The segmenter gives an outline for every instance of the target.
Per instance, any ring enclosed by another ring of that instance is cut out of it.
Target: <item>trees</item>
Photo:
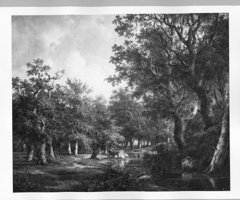
[[[114,145],[118,145],[119,143],[124,141],[124,137],[120,134],[120,132],[122,128],[118,125],[117,125],[113,119],[111,119],[110,113],[105,101],[102,97],[98,97],[93,101],[93,106],[91,111],[92,115],[92,132],[91,136],[92,138],[92,148],[93,152],[91,158],[96,158],[97,155],[101,149],[106,151],[109,146]]]
[[[226,49],[228,46],[228,20],[226,15],[222,14],[177,14],[173,15],[135,15],[117,16],[114,22],[117,25],[116,30],[120,36],[125,36],[127,39],[125,43],[125,47],[128,46],[126,53],[132,52],[135,56],[139,51],[145,56],[142,56],[142,64],[139,62],[139,68],[147,65],[153,73],[161,72],[159,64],[165,64],[165,68],[169,68],[177,72],[188,86],[197,94],[202,106],[201,110],[205,124],[208,127],[211,120],[210,101],[208,97],[206,97],[209,88],[209,81],[213,80],[219,74],[214,72],[214,69],[225,73],[228,65],[228,50]],[[115,46],[114,50],[117,56],[117,50],[120,59],[120,49],[124,51],[124,46]],[[134,45],[130,38],[130,37],[134,38],[138,45]],[[219,57],[224,55],[224,60]],[[129,58],[125,57],[130,61]]]
[[[142,118],[141,112],[143,111],[143,107],[139,103],[134,100],[128,90],[121,89],[118,91],[114,91],[110,102],[109,109],[111,113],[112,118],[116,121],[117,125],[123,127],[122,131],[121,132],[124,137],[125,137],[126,141],[125,147],[129,141],[131,149],[133,146],[133,139],[137,138],[140,140],[142,136],[142,126],[144,122]]]
[[[39,164],[47,164],[46,147],[49,147],[49,158],[55,158],[53,147],[57,145],[62,153],[62,146],[67,146],[67,150],[70,155],[73,149],[76,156],[79,150],[80,144],[83,149],[88,150],[92,148],[95,153],[96,149],[93,144],[95,143],[99,148],[105,148],[108,143],[116,143],[125,139],[119,133],[120,127],[116,126],[114,121],[110,117],[106,103],[101,97],[94,100],[89,97],[90,90],[86,84],[76,79],[68,79],[65,85],[54,84],[56,80],[60,79],[63,72],[58,72],[53,76],[50,75],[50,67],[44,64],[42,59],[36,59],[31,63],[26,64],[28,68],[27,72],[28,78],[22,81],[18,78],[13,78],[12,86],[13,88],[13,130],[14,138],[18,143],[22,142],[27,144],[27,160],[30,161],[35,157]],[[74,142],[74,148],[71,147]]]
[[[77,155],[78,153],[78,149],[79,141],[81,140],[88,141],[86,137],[86,127],[88,126],[89,110],[90,106],[88,105],[89,99],[87,96],[90,92],[90,90],[87,85],[83,83],[79,80],[75,79],[74,80],[68,79],[64,88],[65,98],[65,104],[64,115],[65,123],[64,121],[65,129],[68,134],[68,153],[71,154],[71,142],[75,142],[74,154]]]
[[[57,86],[52,83],[60,76],[50,76],[48,72],[49,68],[43,64],[41,60],[36,60],[33,64],[29,64],[30,70],[28,71],[29,79],[24,81],[13,79],[14,92],[13,96],[14,130],[15,138],[23,138],[28,145],[29,158],[31,158],[32,146],[40,145],[38,149],[45,149],[44,144],[48,143],[51,150],[54,142],[68,141],[68,151],[72,154],[72,142],[75,146],[74,153],[78,153],[79,143],[88,144],[97,143],[96,147],[104,148],[107,142],[114,138],[112,132],[117,133],[121,132],[127,141],[133,142],[133,138],[140,140],[146,138],[153,132],[154,137],[158,135],[159,130],[174,126],[173,133],[175,142],[183,156],[187,146],[184,135],[185,130],[194,115],[198,117],[197,121],[201,123],[200,128],[202,132],[206,133],[215,126],[221,127],[219,144],[209,167],[209,171],[215,171],[225,158],[228,150],[229,142],[228,119],[229,105],[227,96],[228,74],[228,16],[224,14],[212,14],[176,14],[156,15],[158,14],[116,16],[114,23],[116,27],[116,32],[125,40],[123,44],[113,46],[113,55],[110,60],[116,67],[116,74],[108,79],[113,85],[125,80],[132,93],[122,89],[113,94],[109,108],[101,98],[93,100],[88,97],[88,87],[79,80],[68,80],[65,86]],[[155,122],[161,125],[151,127]],[[54,157],[53,150],[50,156]],[[37,138],[38,143],[34,144]]]
[[[35,148],[36,156],[39,163],[43,164],[47,164],[46,156],[45,151],[46,146],[46,142],[48,142],[52,132],[50,131],[51,121],[53,120],[54,106],[51,99],[51,93],[54,89],[54,81],[60,79],[63,72],[58,72],[53,76],[49,75],[50,67],[44,64],[43,60],[39,59],[35,59],[32,63],[28,63],[27,66],[28,67],[27,74],[29,78],[22,81],[18,78],[14,78],[12,83],[13,87],[13,134],[20,134],[22,139],[28,144],[28,154],[27,159],[30,160],[33,158],[33,148]]]
[[[230,153],[229,148],[230,148],[229,145],[229,89],[227,86],[224,91],[225,94],[223,102],[224,100],[223,106],[224,104],[224,111],[221,122],[221,131],[217,145],[213,156],[210,164],[207,169],[208,173],[224,173],[229,175],[230,162],[229,153]]]
[[[145,26],[145,20],[142,15],[129,15],[121,17],[116,17],[115,21],[114,21],[117,26],[116,30],[117,30],[120,36],[130,32],[130,35],[126,35],[126,39],[124,45],[119,46],[115,45],[113,48],[114,54],[110,61],[116,66],[116,73],[118,74],[108,79],[114,83],[120,80],[126,80],[129,86],[134,87],[135,95],[143,98],[152,108],[157,109],[158,113],[162,115],[162,117],[170,117],[175,123],[175,140],[180,150],[184,150],[185,144],[183,137],[182,121],[179,110],[183,109],[183,104],[192,94],[185,85],[184,81],[182,81],[180,74],[172,67],[172,63],[169,63],[170,55],[163,51],[161,51],[164,46],[161,42],[156,43],[156,34],[150,27],[147,21]],[[134,29],[134,23],[138,23],[138,29]]]
[[[138,140],[138,147],[140,148],[142,139],[143,140],[156,142],[158,137],[164,134],[164,124],[158,124],[159,120],[157,118],[153,119],[153,118],[149,112],[147,106],[144,107],[143,102],[139,101],[135,98],[134,98],[132,94],[128,89],[121,89],[114,91],[110,102],[109,109],[111,113],[112,118],[116,121],[117,125],[123,127],[121,133],[125,138],[127,142],[130,142],[130,147],[132,148],[134,138]],[[126,146],[127,143],[125,143],[125,148]]]
[[[135,95],[144,98],[145,102],[160,113],[161,117],[170,118],[175,123],[174,136],[175,140],[180,150],[184,148],[185,144],[183,136],[183,119],[192,114],[193,107],[197,102],[200,108],[199,110],[206,129],[216,124],[219,124],[219,116],[223,115],[220,108],[223,102],[224,96],[223,90],[228,82],[228,16],[225,14],[167,14],[160,15],[152,14],[132,15],[116,16],[114,23],[116,27],[115,29],[119,36],[124,37],[125,41],[122,45],[113,45],[113,51],[114,55],[110,58],[115,67],[116,74],[108,79],[114,84],[124,80],[128,85],[134,89]],[[191,101],[193,105],[189,104]]]

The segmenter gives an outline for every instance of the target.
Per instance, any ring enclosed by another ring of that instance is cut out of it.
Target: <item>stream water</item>
[[[135,156],[135,158],[119,159],[114,159],[114,165],[120,168],[129,168],[127,169],[140,168],[147,173],[141,177],[149,181],[154,185],[171,191],[229,191],[230,189],[230,178],[228,177],[212,177],[205,174],[193,173],[187,173],[185,172],[179,175],[179,177],[169,178],[171,177],[165,177],[163,178],[160,174],[152,173],[150,169],[145,165],[143,163],[143,159],[138,157],[142,157],[140,156]]]

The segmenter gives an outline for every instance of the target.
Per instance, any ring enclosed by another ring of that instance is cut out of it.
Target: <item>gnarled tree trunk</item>
[[[183,134],[183,127],[182,120],[176,113],[173,115],[174,123],[174,139],[177,145],[180,152],[183,153],[184,153],[185,147],[186,146]]]
[[[206,92],[205,89],[199,86],[198,85],[195,89],[197,95],[199,100],[200,100],[200,112],[205,125],[205,127],[206,129],[210,127],[213,123],[213,117],[210,115],[212,115],[211,104],[209,97],[208,97]]]
[[[45,141],[43,142],[37,146],[37,159],[38,163],[43,165],[47,164],[46,153],[46,145]]]
[[[226,168],[229,168],[229,105],[227,105],[222,119],[222,123],[221,132],[216,149],[213,156],[210,164],[207,170],[209,174],[210,173],[220,173],[227,170]]]

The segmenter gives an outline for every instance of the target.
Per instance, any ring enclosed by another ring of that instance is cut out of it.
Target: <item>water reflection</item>
[[[113,167],[117,167],[122,169],[127,167],[130,168],[139,167],[143,167],[143,161],[142,159],[134,158],[127,158],[125,159],[114,159],[113,162]]]
[[[130,155],[131,158],[123,159],[114,159],[114,166],[122,169],[127,167],[128,169],[135,168],[135,167],[144,169],[148,172],[151,177],[151,181],[153,185],[160,186],[166,188],[166,190],[177,191],[226,191],[230,190],[230,178],[228,177],[212,177],[204,174],[192,173],[184,173],[180,174],[180,177],[176,178],[163,177],[159,174],[153,173],[151,171],[147,166],[143,165],[143,159],[136,158],[135,156]]]
[[[201,174],[193,173],[183,173],[181,178],[161,178],[161,176],[156,175],[152,176],[153,178],[153,183],[157,185],[166,187],[171,190],[178,191],[184,190],[187,191],[219,191],[230,190],[230,178],[228,177],[213,177]]]

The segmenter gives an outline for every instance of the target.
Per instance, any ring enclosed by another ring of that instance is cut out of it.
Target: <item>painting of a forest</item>
[[[13,178],[13,192],[78,192],[121,191],[156,191],[160,192],[177,191],[230,191],[229,91],[229,14],[223,13],[152,14],[98,15],[12,16],[12,90]]]

